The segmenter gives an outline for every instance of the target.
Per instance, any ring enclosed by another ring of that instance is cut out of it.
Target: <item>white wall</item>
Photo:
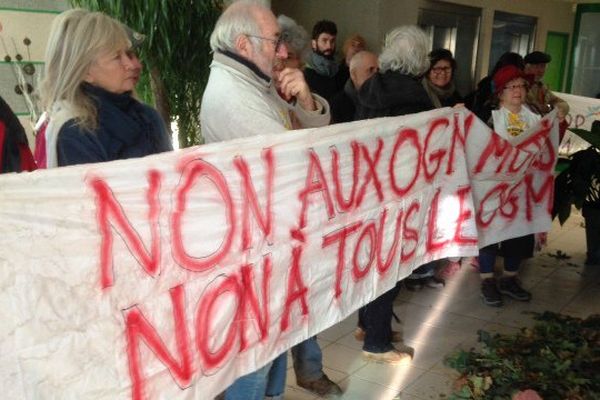
[[[44,0],[0,0],[0,22],[2,26],[0,46],[0,93],[20,119],[28,134],[30,146],[34,144],[32,120],[27,105],[22,95],[15,94],[14,88],[17,84],[15,67],[22,68],[23,63],[11,64],[6,62],[4,57],[8,54],[15,61],[17,53],[21,54],[24,61],[32,61],[37,72],[32,79],[26,75],[26,81],[36,89],[43,70],[44,53],[52,21],[60,11],[68,8],[66,1],[58,0],[54,1]],[[22,41],[26,38],[30,38],[31,44],[28,48]]]

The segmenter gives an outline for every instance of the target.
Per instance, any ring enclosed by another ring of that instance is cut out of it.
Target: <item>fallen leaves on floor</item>
[[[600,398],[600,380],[597,375],[600,370],[600,315],[590,316],[585,320],[555,313],[544,312],[533,317],[538,321],[533,328],[522,328],[520,332],[514,335],[494,334],[479,330],[479,339],[483,344],[483,350],[459,351],[446,358],[446,364],[463,374],[456,383],[456,390],[448,399],[453,400],[473,399],[554,400],[590,400]]]
[[[556,253],[547,253],[548,256],[560,260],[567,260],[571,258],[568,254],[560,250],[557,250]]]

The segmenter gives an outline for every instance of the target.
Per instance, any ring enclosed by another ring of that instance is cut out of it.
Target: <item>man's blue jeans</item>
[[[287,365],[287,352],[284,352],[274,360],[258,370],[237,379],[225,392],[225,400],[263,400],[267,396],[275,399],[283,399],[283,394],[285,390],[285,386]]]
[[[304,341],[291,348],[296,378],[305,381],[312,381],[320,379],[323,376],[322,353],[317,340],[316,335]]]

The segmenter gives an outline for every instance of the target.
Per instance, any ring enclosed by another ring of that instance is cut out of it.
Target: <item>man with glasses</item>
[[[279,134],[291,129],[326,126],[330,119],[329,106],[326,100],[311,93],[301,71],[294,68],[276,68],[287,55],[287,48],[281,38],[281,32],[274,15],[269,9],[257,3],[239,1],[228,7],[218,20],[211,35],[210,44],[214,54],[210,75],[203,97],[200,116],[203,135],[206,143],[216,142],[262,134]],[[265,398],[283,398],[286,373],[286,352],[272,362],[252,373],[237,379],[225,392],[225,400],[261,400]],[[313,366],[317,357],[319,375],[313,378],[338,387],[322,373],[321,353],[316,340],[310,339],[297,346],[298,357]],[[305,347],[314,351],[306,352]]]
[[[214,55],[209,78],[203,97],[200,115],[203,135],[206,143],[214,142],[268,133],[279,133],[292,128],[292,124],[289,114],[293,113],[303,128],[323,126],[329,123],[329,105],[324,99],[311,93],[301,71],[290,67],[276,72],[272,71],[278,60],[287,58],[287,49],[280,36],[280,30],[276,19],[270,10],[258,4],[246,2],[236,2],[227,9],[219,19],[211,36],[210,42]]]

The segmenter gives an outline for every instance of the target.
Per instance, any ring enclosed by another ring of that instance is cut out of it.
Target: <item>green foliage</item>
[[[554,200],[553,217],[558,216],[561,225],[567,220],[570,215],[572,204],[580,210],[585,204],[600,209],[600,125],[596,123],[592,127],[592,131],[588,131],[581,129],[572,129],[570,130],[592,145],[588,148],[577,152],[573,154],[567,159],[561,159],[558,163],[562,165],[562,170],[555,180],[555,193]]]
[[[153,103],[166,121],[177,121],[180,147],[187,147],[202,142],[199,119],[200,104],[209,73],[209,65],[212,58],[210,53],[209,38],[215,23],[223,8],[223,0],[70,0],[73,6],[102,11],[124,23],[136,31],[146,35],[140,53],[140,58],[145,66],[144,74],[138,86],[138,93],[144,100]]]
[[[524,328],[517,335],[502,335],[479,331],[479,337],[484,345],[482,352],[470,351],[459,351],[449,356],[446,360],[447,365],[459,371],[462,375],[458,382],[460,386],[449,399],[454,400],[479,399],[510,399],[518,390],[533,389],[545,400],[577,399],[582,400],[598,399],[600,395],[600,382],[597,378],[597,374],[600,369],[600,316],[596,315],[585,320],[548,312],[535,316],[538,321],[533,329]]]

